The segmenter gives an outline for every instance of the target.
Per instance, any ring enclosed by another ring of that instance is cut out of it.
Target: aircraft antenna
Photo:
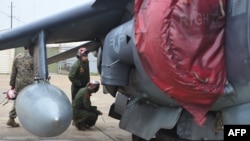
[[[11,23],[11,30],[12,28],[12,24],[13,12],[13,5],[11,0],[11,9],[10,7],[11,11],[10,21]]]

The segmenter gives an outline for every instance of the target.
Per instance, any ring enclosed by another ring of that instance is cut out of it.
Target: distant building
[[[0,51],[0,61],[1,59],[0,72],[2,74],[9,74],[11,72],[12,64],[15,54],[15,49],[6,49],[8,50],[4,50]]]

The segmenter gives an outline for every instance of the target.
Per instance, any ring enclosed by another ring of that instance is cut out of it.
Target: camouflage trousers
[[[9,117],[12,118],[16,118],[17,116],[15,107],[16,103],[14,100],[14,103],[10,112],[9,113]]]

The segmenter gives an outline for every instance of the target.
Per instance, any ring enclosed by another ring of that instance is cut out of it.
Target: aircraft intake
[[[102,83],[108,85],[115,85],[124,86],[128,85],[128,78],[130,71],[134,64],[132,52],[132,47],[134,47],[134,45],[132,41],[133,28],[133,24],[132,20],[128,22],[127,22],[112,30],[107,36],[105,40],[102,59],[102,71],[101,75],[102,79]]]

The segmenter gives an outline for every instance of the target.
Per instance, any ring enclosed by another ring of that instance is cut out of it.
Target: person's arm
[[[69,73],[68,77],[69,79],[74,85],[81,86],[81,84],[80,80],[77,79],[77,71],[78,67],[77,62],[73,64]]]
[[[89,64],[87,61],[84,65],[85,69],[84,74],[84,79],[82,79],[82,83],[81,81],[82,84],[82,87],[85,87],[88,83],[90,81],[90,77]]]
[[[87,68],[88,68],[87,71],[87,82],[91,81],[90,80],[90,75],[89,64],[89,60],[88,62],[87,65],[88,63]]]
[[[9,83],[11,87],[11,89],[14,89],[15,87],[16,78],[17,74],[17,70],[16,65],[17,61],[16,58],[15,58],[12,65],[12,69],[10,77],[10,83]]]
[[[85,95],[84,93],[83,102],[84,108],[89,111],[93,111],[93,109],[91,105],[90,96],[89,92],[88,94],[87,92]]]
[[[102,115],[102,112],[98,110],[97,111],[97,106],[93,106],[91,105],[90,94],[86,93],[85,95],[84,93],[83,102],[83,103],[85,110],[89,111],[94,112],[98,115]]]
[[[86,93],[85,95],[84,93],[83,102],[83,103],[85,110],[97,113],[99,116],[100,112],[97,110],[97,106],[96,108],[93,108],[92,104],[91,106],[90,94]]]

